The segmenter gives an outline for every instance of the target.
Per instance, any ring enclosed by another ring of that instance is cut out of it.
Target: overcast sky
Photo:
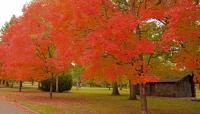
[[[22,9],[24,5],[25,4],[33,0],[0,0],[0,27],[7,21],[9,21],[12,16],[12,15],[16,15],[17,16],[22,15]]]

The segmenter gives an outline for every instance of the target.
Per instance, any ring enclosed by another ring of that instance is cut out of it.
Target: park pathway
[[[5,100],[1,99],[0,100],[0,114],[31,114],[33,113],[24,112],[16,107],[14,104],[12,104]]]

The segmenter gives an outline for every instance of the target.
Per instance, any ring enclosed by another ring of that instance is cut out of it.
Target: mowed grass
[[[91,88],[83,87],[77,91],[74,87],[70,92],[58,93],[54,93],[53,96],[54,98],[50,101],[48,92],[42,92],[36,89],[29,86],[30,87],[25,87],[21,93],[17,92],[17,88],[0,88],[0,96],[6,96],[11,100],[19,103],[41,114],[140,114],[140,101],[136,100],[134,101],[128,100],[128,90],[124,89],[120,92],[122,96],[111,96],[111,91],[107,88]],[[155,97],[148,97],[148,102],[149,112],[152,114],[200,114],[200,102],[191,101],[191,98],[177,98]],[[200,92],[198,91],[198,95],[200,96]]]

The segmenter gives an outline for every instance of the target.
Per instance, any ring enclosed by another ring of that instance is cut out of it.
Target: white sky
[[[0,26],[1,28],[3,24],[4,25],[5,22],[9,21],[12,16],[15,15],[17,16],[22,15],[22,9],[25,3],[27,3],[33,0],[0,0]]]

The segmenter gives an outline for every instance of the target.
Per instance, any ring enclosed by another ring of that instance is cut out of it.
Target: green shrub
[[[59,87],[59,92],[67,91],[71,90],[72,86],[72,76],[66,73],[63,73],[63,74],[59,76],[59,80],[58,87],[59,85],[58,89]],[[46,80],[45,80],[41,82],[41,86],[40,89],[43,91],[50,91],[50,79]],[[53,92],[57,91],[56,90],[56,78],[54,78],[53,81]]]

